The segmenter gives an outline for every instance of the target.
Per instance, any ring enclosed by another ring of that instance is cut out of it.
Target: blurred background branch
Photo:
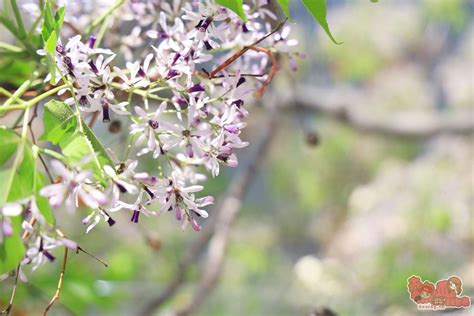
[[[406,113],[403,118],[379,119],[381,118],[373,117],[366,111],[363,112],[352,106],[350,96],[341,91],[341,93],[337,93],[338,89],[320,89],[307,86],[296,89],[297,93],[291,97],[293,98],[282,104],[293,106],[307,110],[316,112],[318,114],[327,116],[349,126],[360,132],[374,134],[381,136],[403,138],[426,139],[445,134],[463,135],[468,136],[474,133],[474,113],[471,109],[465,110],[456,110],[456,113],[450,113],[450,115],[439,113],[421,115]]]

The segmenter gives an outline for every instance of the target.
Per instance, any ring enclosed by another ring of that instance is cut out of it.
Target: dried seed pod
[[[122,127],[122,125],[121,121],[117,120],[113,120],[109,125],[109,127],[108,129],[110,133],[116,134],[120,132]]]
[[[306,131],[305,136],[306,144],[312,147],[318,146],[320,142],[320,138],[317,132],[313,131]]]

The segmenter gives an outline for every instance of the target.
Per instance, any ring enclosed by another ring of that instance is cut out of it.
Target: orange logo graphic
[[[417,306],[418,310],[443,310],[447,308],[466,308],[471,306],[471,301],[469,296],[461,296],[462,292],[462,282],[460,278],[456,276],[452,276],[447,279],[440,280],[434,284],[429,281],[422,281],[420,277],[412,275],[407,281],[407,285],[410,298]]]

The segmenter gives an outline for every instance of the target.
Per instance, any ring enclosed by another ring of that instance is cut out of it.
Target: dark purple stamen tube
[[[146,75],[143,69],[142,68],[141,66],[138,71],[138,75],[143,78],[146,76]]]
[[[211,17],[207,17],[201,24],[198,28],[199,28],[199,31],[204,32],[205,32],[213,20],[213,18]]]
[[[224,162],[228,162],[227,161],[229,158],[230,157],[226,154],[221,154],[217,156],[217,160],[218,159]]]
[[[117,222],[109,216],[107,220],[107,222],[109,226],[112,226]]]
[[[63,59],[64,64],[68,67],[70,71],[74,70],[74,65],[73,65],[70,57],[65,56]]]
[[[212,50],[213,48],[208,41],[204,41],[204,44],[206,48],[206,50]]]
[[[110,122],[110,119],[109,106],[107,102],[102,102],[103,116],[103,122],[105,123]]]
[[[201,84],[199,83],[192,86],[192,87],[188,89],[189,94],[190,93],[197,92],[201,92],[205,91],[204,86]]]
[[[121,193],[126,193],[127,191],[125,187],[118,183],[116,183],[117,186]]]
[[[92,60],[88,63],[92,70],[95,74],[98,74],[98,70],[93,61]]]
[[[100,210],[103,212],[103,216],[104,214],[107,218],[107,220],[106,220],[109,226],[113,226],[116,222],[113,218],[111,218],[109,214],[104,210]]]
[[[240,99],[235,101],[231,104],[234,105],[236,105],[239,109],[244,103],[244,101]]]
[[[151,191],[147,186],[144,186],[144,190],[147,192],[151,199],[154,199],[155,197],[154,193],[152,192]]]
[[[43,250],[42,253],[50,262],[52,262],[56,259],[51,253],[50,254],[47,250]]]
[[[89,38],[88,43],[89,48],[93,49],[91,48],[93,48],[96,41],[96,37],[93,35],[92,34]]]
[[[180,97],[176,98],[175,99],[175,100],[178,104],[183,105],[187,104],[188,103],[187,99],[183,98],[178,98]]]
[[[245,33],[249,32],[249,30],[246,25],[245,22],[242,26],[242,31]]]
[[[240,77],[237,83],[236,87],[238,87],[247,81],[246,80],[244,77]]]
[[[181,54],[177,53],[175,53],[172,63],[172,65],[176,65],[175,64],[177,61],[181,56]]]
[[[134,210],[134,211],[131,218],[131,222],[138,223],[139,216],[140,212],[138,210]]]
[[[167,80],[171,79],[176,76],[180,74],[177,70],[171,69],[168,73],[168,74],[165,79]]]

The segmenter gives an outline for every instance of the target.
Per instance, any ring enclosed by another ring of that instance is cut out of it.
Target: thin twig
[[[29,231],[25,229],[23,232],[22,236],[22,240],[24,241],[30,236],[30,232]],[[28,223],[29,223],[30,226],[34,226],[37,220],[36,219],[34,216],[32,216]]]
[[[97,111],[93,113],[90,120],[88,124],[88,127],[92,129],[95,124],[96,121],[99,115],[99,111]]]
[[[272,30],[261,38],[257,40],[250,45],[243,47],[242,49],[231,56],[209,74],[209,78],[214,78],[218,73],[226,68],[235,61],[243,55],[249,50],[256,47],[259,44],[266,39],[280,30],[286,22],[288,20],[286,19],[283,21]]]
[[[58,282],[57,288],[54,295],[49,303],[46,307],[43,313],[43,316],[46,316],[48,312],[50,309],[59,298],[60,293],[62,289],[62,285],[65,273],[68,255],[68,248],[64,246],[64,253],[62,265],[60,275]]]
[[[17,267],[15,277],[14,283],[8,306],[5,309],[0,312],[1,315],[6,314],[4,315],[9,315],[13,306],[13,302],[16,294],[17,284],[18,284],[18,280],[20,269],[20,263]]]
[[[259,78],[264,76],[266,74],[254,74],[242,73],[244,74],[239,74],[240,77],[254,77]],[[217,75],[213,77],[213,79],[220,78],[224,78],[227,76],[221,75]],[[234,74],[227,74],[228,77],[235,77],[238,75]]]

